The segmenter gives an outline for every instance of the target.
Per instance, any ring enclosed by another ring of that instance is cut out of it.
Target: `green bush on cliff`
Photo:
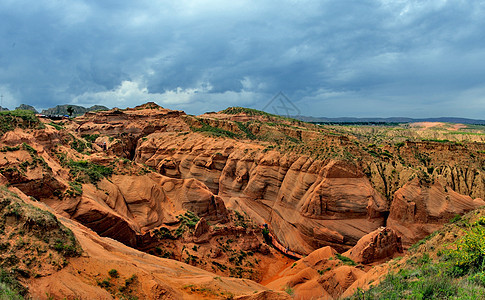
[[[485,299],[485,217],[483,216],[472,222],[468,222],[476,212],[471,212],[463,224],[453,224],[454,227],[448,227],[448,231],[452,228],[466,227],[459,238],[450,244],[437,246],[442,248],[436,252],[436,257],[432,258],[427,252],[417,251],[421,249],[433,249],[432,239],[438,239],[446,234],[444,229],[436,232],[422,241],[418,242],[416,246],[410,248],[410,257],[397,272],[393,271],[389,274],[377,285],[366,291],[359,290],[349,299],[481,299]],[[422,246],[426,248],[418,248]]]
[[[239,137],[238,135],[230,131],[225,130],[217,127],[214,127],[208,124],[203,120],[199,120],[201,127],[190,127],[193,132],[206,132],[211,134],[215,136],[224,137],[234,138]]]
[[[78,182],[83,183],[90,182],[94,184],[98,182],[103,178],[111,176],[113,173],[113,168],[100,165],[84,160],[76,161],[70,160],[67,164],[68,168],[69,166],[71,176]]]
[[[188,229],[194,229],[197,223],[200,219],[199,217],[192,212],[188,211],[182,215],[178,215],[177,218],[179,219],[180,223],[174,234],[177,238],[182,236],[184,232]]]
[[[40,120],[36,117],[34,112],[27,110],[16,110],[12,111],[0,111],[0,135],[3,135],[5,132],[13,130],[16,128],[31,129],[38,128],[42,128],[46,127],[39,121]]]
[[[0,299],[19,299],[28,292],[19,280],[19,278],[35,277],[41,271],[55,265],[60,270],[69,262],[65,259],[81,255],[82,250],[71,230],[67,228],[57,219],[55,215],[25,202],[17,195],[9,191],[6,187],[2,186],[0,192]]]

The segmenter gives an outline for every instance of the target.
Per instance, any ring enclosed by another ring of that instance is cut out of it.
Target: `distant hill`
[[[35,112],[33,113],[38,113],[38,112],[33,106],[25,104],[20,104],[19,106],[14,109],[19,110],[27,110]]]
[[[7,108],[3,108],[5,107],[0,106],[0,111],[9,111],[9,109]]]
[[[47,109],[42,111],[42,114],[47,115],[69,115],[68,111],[68,107],[72,107],[73,109],[73,116],[78,116],[82,115],[87,112],[92,111],[104,110],[108,110],[109,108],[99,105],[95,105],[88,108],[82,107],[84,106],[71,105],[65,104],[67,105],[57,105],[56,107]]]
[[[414,118],[400,117],[378,118],[366,118],[344,117],[335,118],[319,117],[297,116],[293,116],[293,118],[308,122],[317,123],[403,123],[426,122],[438,122],[455,123],[472,124],[476,124],[485,125],[485,120],[473,119],[454,117],[425,118]]]

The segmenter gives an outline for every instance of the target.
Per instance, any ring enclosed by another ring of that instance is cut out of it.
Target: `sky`
[[[485,1],[445,0],[358,0],[313,1],[295,0],[233,1],[185,0],[172,1],[140,0],[135,1],[111,0],[0,0],[0,92],[3,106],[12,109],[23,103],[42,109],[61,104],[91,106],[95,104],[123,108],[153,101],[166,108],[183,110],[191,114],[222,110],[230,106],[241,106],[281,113],[278,109],[283,101],[293,114],[320,117],[380,117],[403,116],[416,118],[448,116],[485,119]]]

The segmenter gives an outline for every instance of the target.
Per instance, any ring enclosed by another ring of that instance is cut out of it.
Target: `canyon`
[[[249,109],[230,108],[220,112],[194,116],[148,103],[134,108],[88,112],[77,118],[56,121],[13,116],[13,128],[4,129],[0,145],[0,183],[8,187],[1,192],[8,198],[13,191],[25,204],[50,212],[75,236],[82,253],[65,259],[56,270],[19,277],[33,297],[48,298],[47,294],[57,298],[121,298],[127,295],[153,299],[207,298],[274,299],[293,297],[297,299],[336,299],[344,295],[349,296],[366,282],[380,279],[388,270],[384,262],[395,257],[454,218],[485,205],[485,146],[477,129],[446,128],[439,132],[421,124],[396,128],[364,126],[353,128],[310,124]],[[107,275],[112,268],[124,276],[118,277]],[[5,227],[14,223],[5,214]]]

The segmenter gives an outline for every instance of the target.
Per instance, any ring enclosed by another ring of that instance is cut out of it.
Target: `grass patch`
[[[247,138],[253,140],[257,139],[257,138],[251,131],[247,126],[247,123],[244,123],[236,121],[237,122],[235,122],[239,129],[243,132],[244,132]]]
[[[53,122],[51,122],[47,124],[53,127],[57,130],[61,130],[65,128],[64,127],[60,125]]]
[[[92,145],[90,142],[86,142],[76,138],[71,134],[69,134],[71,139],[71,143],[70,144],[71,148],[75,150],[80,153],[84,153],[85,151],[86,150],[92,147]]]
[[[78,161],[68,160],[67,166],[70,170],[70,175],[74,178],[76,182],[81,183],[85,183],[89,182],[95,184],[101,180],[102,178],[109,177],[114,173],[113,168],[100,165],[84,160]]]
[[[427,252],[413,254],[398,271],[390,272],[378,286],[371,287],[368,291],[358,290],[350,299],[485,299],[485,217],[481,216],[478,220],[471,223],[464,218],[455,218],[450,228],[458,229],[462,225],[454,225],[459,221],[464,223],[465,228],[462,237],[453,242],[437,252],[437,257],[433,259]],[[427,243],[431,237],[436,236],[440,230],[414,245],[414,250],[420,245]]]
[[[26,290],[19,282],[19,278],[29,278],[48,269],[59,270],[68,264],[67,258],[81,255],[82,251],[72,231],[67,228],[51,213],[26,203],[16,194],[11,192],[4,187],[0,187],[0,228],[1,232],[0,237],[0,290],[8,295],[25,294]]]
[[[223,137],[236,138],[240,136],[238,134],[216,127],[214,127],[208,124],[203,120],[199,119],[199,121],[202,127],[190,127],[193,132],[205,132],[215,136]]]
[[[357,265],[357,263],[351,259],[338,253],[336,253],[335,257],[341,261],[345,264],[348,265],[353,266]]]
[[[88,135],[90,134],[84,134],[86,135],[81,135],[81,137],[85,139],[85,140],[89,142],[94,143],[96,139],[101,135],[97,134]]]
[[[305,123],[305,122],[295,119],[281,116],[254,109],[250,108],[238,107],[230,107],[220,112],[222,113],[235,115],[243,113],[249,116],[263,116],[271,120],[272,119],[276,119],[285,120],[289,121],[293,123],[301,124]]]
[[[0,133],[2,136],[5,132],[13,130],[16,128],[31,129],[39,128],[44,128],[44,126],[35,115],[35,113],[31,111],[27,110],[15,110],[13,111],[0,111]]]
[[[175,231],[174,236],[178,238],[182,236],[184,232],[186,232],[189,228],[190,230],[194,229],[200,218],[192,212],[188,211],[184,213],[186,214],[176,216],[180,222],[179,226]]]

